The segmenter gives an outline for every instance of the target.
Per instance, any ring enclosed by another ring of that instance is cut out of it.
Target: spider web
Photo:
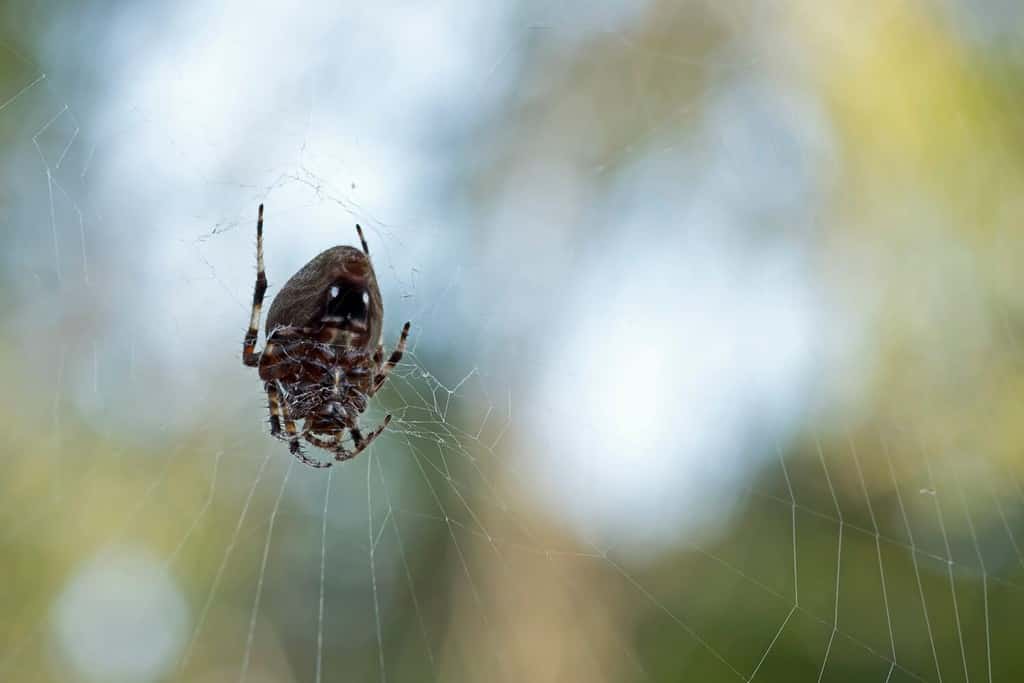
[[[67,6],[10,18],[0,45],[3,253],[5,462],[0,521],[8,599],[0,613],[0,676],[7,680],[409,680],[994,681],[1020,678],[1015,618],[1024,602],[1020,436],[1021,305],[1016,208],[1021,163],[1010,152],[1021,63],[1008,28],[1020,11],[994,3],[987,14],[954,2],[852,6],[668,3],[560,6],[309,9],[299,17],[230,6],[155,5],[98,16]],[[368,426],[393,413],[391,427],[359,458],[320,472],[301,467],[267,433],[265,396],[239,356],[253,283],[255,206],[267,204],[265,244],[270,299],[289,275],[325,246],[355,242],[354,222],[365,225],[386,303],[386,345],[412,319],[410,349],[363,420]]]

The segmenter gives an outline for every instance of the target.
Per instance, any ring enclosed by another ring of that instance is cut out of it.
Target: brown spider
[[[334,464],[309,458],[301,450],[300,439],[332,453],[338,462],[353,458],[365,449],[386,427],[392,418],[389,413],[381,424],[365,438],[358,427],[358,418],[403,355],[410,327],[406,321],[396,348],[385,363],[382,340],[383,304],[362,229],[356,225],[363,251],[349,246],[335,246],[320,253],[289,279],[272,302],[265,326],[266,342],[262,352],[255,352],[262,303],[267,286],[262,253],[263,204],[259,206],[257,226],[257,273],[250,324],[244,340],[243,364],[258,368],[269,402],[271,436],[288,442],[292,455],[308,466],[322,468]],[[349,451],[342,442],[347,430],[355,449]],[[296,420],[304,420],[301,433],[297,431]]]

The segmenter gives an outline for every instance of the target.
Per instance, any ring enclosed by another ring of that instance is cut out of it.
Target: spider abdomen
[[[286,282],[272,302],[266,324],[267,336],[273,336],[275,330],[283,328],[303,328],[307,334],[315,333],[319,341],[339,346],[368,347],[377,343],[382,335],[383,303],[375,275],[367,255],[352,247],[338,246],[323,251],[310,261]]]

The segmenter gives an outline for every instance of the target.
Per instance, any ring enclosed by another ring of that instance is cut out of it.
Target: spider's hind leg
[[[410,329],[410,323],[406,322],[403,327],[399,340],[394,350],[388,360],[380,369],[374,379],[371,395],[375,394],[381,387],[394,367],[400,362],[404,354]]]
[[[356,224],[356,228],[360,239],[362,248],[365,255],[369,258],[369,253],[368,246],[363,233],[361,226],[358,224]]]
[[[257,233],[257,274],[250,320],[250,324],[244,339],[243,352],[243,362],[245,366],[255,367],[259,364],[260,354],[255,351],[257,340],[262,305],[267,286],[267,281],[264,269],[262,246],[263,207],[261,203],[258,210]]]

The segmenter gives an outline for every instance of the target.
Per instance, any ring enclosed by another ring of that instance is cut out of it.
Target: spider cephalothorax
[[[301,452],[301,440],[333,453],[335,460],[346,460],[359,454],[384,430],[391,418],[390,414],[368,437],[361,434],[357,419],[403,355],[410,326],[406,322],[395,350],[384,363],[382,342],[383,304],[361,227],[356,225],[363,251],[349,246],[334,246],[315,257],[288,280],[271,304],[265,328],[267,339],[263,352],[255,352],[261,308],[267,285],[262,256],[263,208],[261,204],[257,224],[257,276],[250,325],[244,341],[243,363],[258,368],[269,400],[271,435],[289,442],[291,452],[306,465],[328,468],[332,463],[310,459]],[[347,431],[354,447],[350,450],[342,443]],[[301,433],[295,425],[298,420],[304,421]]]

